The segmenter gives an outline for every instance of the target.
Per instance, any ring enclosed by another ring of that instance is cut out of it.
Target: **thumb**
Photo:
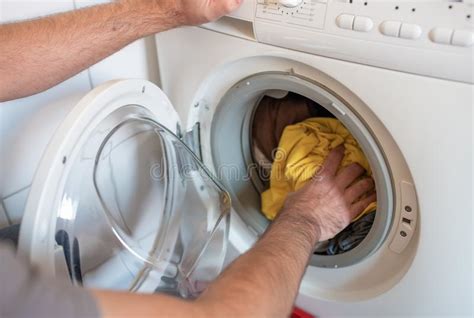
[[[220,9],[222,15],[225,15],[239,8],[243,2],[243,0],[222,0],[218,2]]]
[[[242,4],[244,0],[228,0],[232,3],[231,4],[229,9],[232,11],[233,11],[239,8]]]

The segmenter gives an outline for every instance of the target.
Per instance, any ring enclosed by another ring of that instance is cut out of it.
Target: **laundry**
[[[352,223],[341,232],[333,238],[327,241],[321,243],[316,247],[315,254],[322,255],[336,255],[348,252],[358,246],[365,238],[369,234],[375,219],[376,213],[375,211],[365,215],[356,221]]]
[[[355,139],[339,120],[332,118],[309,118],[302,122],[288,126],[284,130],[280,140],[278,149],[274,157],[270,181],[270,188],[261,194],[262,204],[262,211],[269,220],[273,220],[282,208],[288,194],[302,188],[319,170],[331,150],[342,144],[345,146],[345,154],[340,168],[345,167],[353,163],[358,163],[367,171],[366,176],[371,176],[370,165]],[[355,221],[367,214],[376,210],[376,202],[373,202],[358,216],[353,220]]]

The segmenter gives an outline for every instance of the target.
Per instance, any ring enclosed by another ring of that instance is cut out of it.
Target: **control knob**
[[[302,4],[303,0],[279,0],[279,3],[283,6],[289,8],[293,8],[297,7]]]

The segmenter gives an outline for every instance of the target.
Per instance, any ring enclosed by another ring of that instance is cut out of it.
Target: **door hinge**
[[[200,135],[200,124],[198,121],[192,128],[192,129],[188,131],[183,135],[182,139],[185,144],[193,151],[198,158],[202,161],[202,156],[200,144],[201,144]]]

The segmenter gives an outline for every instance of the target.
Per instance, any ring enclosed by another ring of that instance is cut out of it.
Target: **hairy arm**
[[[299,287],[300,281],[306,267],[314,245],[319,237],[317,231],[306,223],[296,218],[278,218],[260,241],[247,253],[234,262],[208,289],[200,298],[192,302],[161,295],[150,295],[144,296],[97,291],[95,294],[99,301],[104,317],[118,317],[122,316],[153,317],[232,317],[236,316],[249,317],[287,317],[291,310]]]
[[[139,38],[183,25],[198,24],[213,20],[237,8],[242,0],[223,0],[217,1],[195,0],[120,0],[113,3],[95,6],[72,12],[68,12],[30,21],[0,25],[0,102],[27,96],[43,91],[69,78],[110,55]]]
[[[360,166],[352,165],[335,175],[345,150],[341,147],[331,153],[321,172],[304,188],[290,196],[284,208],[257,244],[249,251],[234,262],[196,301],[190,302],[158,295],[141,296],[122,294],[118,295],[112,292],[94,292],[105,317],[116,317],[129,315],[146,316],[162,316],[225,317],[229,316],[256,317],[287,317],[291,310],[299,288],[300,283],[316,242],[329,239],[346,227],[354,217],[364,210],[374,199],[374,185],[371,179],[355,181],[364,171]]]

